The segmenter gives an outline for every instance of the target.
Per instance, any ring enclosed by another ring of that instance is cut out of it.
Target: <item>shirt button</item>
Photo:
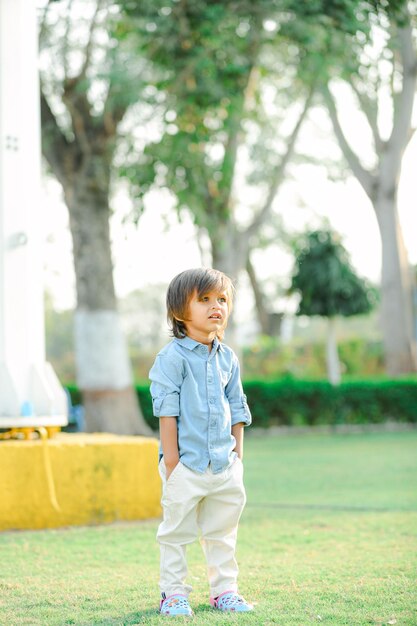
[[[215,398],[211,397],[209,399],[209,403],[212,404],[216,403],[215,402]]]
[[[208,383],[212,383],[213,381],[213,380],[211,377],[207,379]]]

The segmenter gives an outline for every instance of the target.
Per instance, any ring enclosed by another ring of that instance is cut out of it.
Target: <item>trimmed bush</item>
[[[65,386],[69,393],[71,398],[71,401],[73,405],[77,405],[82,404],[82,395],[80,390],[79,390],[75,384],[66,384]]]
[[[253,417],[253,425],[266,428],[273,425],[295,426],[380,423],[390,420],[400,422],[417,423],[417,380],[395,380],[345,382],[335,387],[324,381],[305,381],[288,378],[272,382],[244,381],[244,388]],[[143,384],[135,386],[145,419],[153,429],[157,431],[157,419],[153,417],[151,399],[148,385]],[[67,385],[73,404],[81,404],[81,394],[75,386]]]
[[[158,418],[153,416],[153,409],[151,397],[149,389],[149,385],[145,384],[136,385],[137,394],[138,394],[139,401],[143,414],[145,420],[153,430],[158,430],[159,426]]]
[[[319,425],[379,423],[389,420],[400,422],[417,422],[417,381],[385,381],[345,382],[338,386],[333,386],[327,382],[293,380],[289,379],[272,382],[247,382],[245,386],[255,425],[265,427],[273,425]]]

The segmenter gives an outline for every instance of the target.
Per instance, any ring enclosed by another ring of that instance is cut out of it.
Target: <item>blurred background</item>
[[[142,413],[149,410],[137,405],[136,385],[146,388],[148,371],[159,348],[170,339],[165,317],[165,294],[168,283],[179,271],[196,266],[211,266],[226,272],[237,282],[237,304],[225,339],[239,352],[245,386],[257,381],[328,381],[332,387],[356,381],[416,380],[416,279],[417,255],[414,182],[417,150],[415,99],[416,85],[416,2],[331,2],[297,3],[290,0],[233,1],[37,0],[39,22],[45,235],[46,330],[47,356],[63,384],[69,386],[74,403],[84,403],[87,429],[134,433],[147,432]]]

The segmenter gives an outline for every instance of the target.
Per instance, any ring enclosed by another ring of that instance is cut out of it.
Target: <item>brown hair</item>
[[[229,308],[229,316],[232,309],[234,291],[234,287],[231,279],[223,273],[214,269],[198,268],[184,271],[176,276],[171,282],[168,288],[166,300],[167,308],[167,319],[173,336],[177,338],[184,338],[186,335],[186,325],[189,302],[195,290],[200,297],[212,291],[221,292],[225,292],[227,296]],[[217,334],[218,339],[222,340],[227,323],[226,319],[224,326]]]

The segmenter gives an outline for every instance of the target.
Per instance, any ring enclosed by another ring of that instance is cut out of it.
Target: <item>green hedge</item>
[[[321,381],[282,380],[274,382],[246,382],[245,389],[255,425],[263,427],[274,425],[318,425],[380,423],[389,420],[401,422],[417,422],[417,382],[405,381],[345,382],[336,387],[327,382]]]
[[[293,379],[284,379],[272,382],[244,381],[244,388],[253,417],[253,426],[266,427],[273,425],[284,425],[288,426],[379,423],[389,420],[417,423],[417,381],[407,380],[396,380],[347,382],[335,387],[324,381],[305,381]],[[154,430],[157,422],[152,413],[152,406],[148,385],[143,384],[136,387],[139,399],[145,419]],[[81,394],[75,386],[68,385],[73,404],[81,404]]]

